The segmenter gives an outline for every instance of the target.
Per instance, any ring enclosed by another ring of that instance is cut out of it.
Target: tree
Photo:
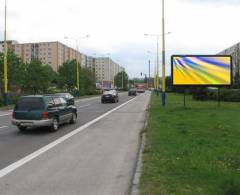
[[[68,91],[73,91],[76,87],[77,86],[76,81],[76,60],[71,60],[73,61],[68,61],[64,63],[63,64],[59,69],[58,71],[58,75],[57,79],[58,87],[60,87],[62,89],[66,89]]]
[[[90,95],[95,93],[96,85],[95,74],[91,69],[87,68],[81,68],[80,75],[80,92],[81,90],[80,94],[83,95]]]
[[[32,60],[30,64],[27,64],[27,75],[25,87],[25,90],[31,93],[35,93],[33,94],[40,93],[47,93],[47,89],[51,86],[52,83],[55,79],[55,73],[52,69],[52,67],[48,65],[44,65],[38,60]]]
[[[8,53],[7,59],[8,61],[8,83],[10,87],[15,85],[21,88],[23,88],[24,87],[27,75],[26,71],[27,67],[27,65],[23,63],[21,59],[14,54],[14,53],[9,50]],[[3,78],[3,57],[4,59],[3,53],[0,53],[0,79],[2,82]],[[3,87],[2,85],[1,88]],[[2,83],[1,81],[0,83]]]
[[[123,72],[120,72],[116,75],[114,79],[115,83],[115,84],[117,87],[118,88],[123,88],[123,90],[127,90],[128,88],[128,76],[126,72],[125,71],[121,71]]]
[[[72,92],[74,92],[76,89],[77,84],[75,83],[77,82],[76,75],[76,60],[72,60],[72,61],[65,62],[59,69],[58,72],[58,76],[57,80],[58,86],[62,89]],[[80,64],[79,67],[79,75],[80,79],[79,83],[80,89],[80,95],[85,95],[94,94],[95,92],[95,84],[96,86],[95,78],[95,74],[91,69],[87,68],[80,67]]]

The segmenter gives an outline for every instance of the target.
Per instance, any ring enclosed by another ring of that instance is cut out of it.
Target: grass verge
[[[149,120],[149,127],[147,131],[147,141],[143,156],[143,170],[140,182],[140,192],[144,195],[176,194],[183,195],[195,195],[199,194],[208,195],[240,195],[240,103],[222,103],[219,108],[216,102],[202,102],[192,100],[189,95],[186,100],[187,104],[187,108],[183,108],[183,96],[178,94],[168,94],[167,108],[164,110],[161,106],[160,98],[154,95],[152,96]]]

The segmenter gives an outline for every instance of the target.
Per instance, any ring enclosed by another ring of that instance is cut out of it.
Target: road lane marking
[[[107,112],[98,117],[91,121],[81,126],[69,133],[61,137],[47,145],[34,152],[27,156],[19,160],[0,170],[0,178],[1,178],[12,172],[18,168],[29,162],[42,154],[46,152],[54,147],[70,138],[75,135],[79,133],[88,127],[102,119],[110,114],[115,111],[123,107],[129,103],[141,97],[141,95],[140,95],[130,100]]]
[[[11,115],[13,113],[8,113],[4,114],[1,114],[0,117],[5,116]]]
[[[88,104],[86,105],[80,106],[77,108],[84,108],[90,106],[92,104]]]
[[[87,101],[95,100],[96,99],[100,98],[100,96],[95,96],[97,97],[85,98],[77,100],[74,101],[77,103]]]
[[[0,129],[7,128],[9,127],[7,126],[0,126]]]

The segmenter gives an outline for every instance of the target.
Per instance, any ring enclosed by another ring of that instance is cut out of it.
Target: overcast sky
[[[152,62],[152,70],[155,62],[156,42],[155,38],[142,36],[146,33],[151,34],[161,34],[161,0],[8,0],[8,38],[21,42],[60,41],[74,48],[74,42],[63,39],[65,36],[74,37],[80,37],[90,33],[90,38],[81,40],[79,44],[80,51],[88,55],[110,53],[112,58],[119,63],[124,66],[131,77],[139,77],[141,72],[147,73],[148,69],[147,64],[149,58]],[[166,0],[166,32],[172,32],[166,38],[167,62],[167,74],[170,74],[170,56],[173,54],[215,54],[240,41],[240,28],[239,24],[240,14],[240,0]],[[4,13],[4,0],[0,0],[0,39],[3,39]],[[148,49],[154,54],[147,54]]]

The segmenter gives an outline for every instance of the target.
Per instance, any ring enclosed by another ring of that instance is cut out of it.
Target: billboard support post
[[[186,100],[185,87],[184,90],[184,108],[186,108]]]
[[[220,87],[218,87],[218,98],[217,96],[218,100],[218,107],[220,107],[220,100],[221,102],[220,97]]]

